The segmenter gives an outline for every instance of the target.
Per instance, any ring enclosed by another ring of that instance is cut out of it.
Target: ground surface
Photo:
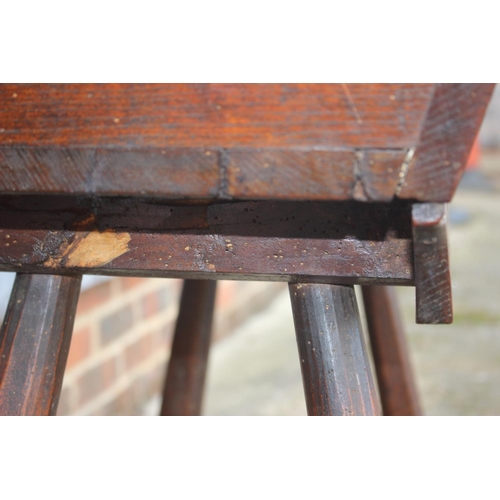
[[[414,321],[414,288],[399,288],[398,294],[402,307],[413,366],[424,412],[428,415],[500,415],[500,196],[500,155],[484,156],[481,172],[468,175],[450,206],[449,236],[453,286],[455,318],[453,325],[416,325]],[[267,310],[259,314],[232,335],[217,343],[213,348],[210,363],[204,413],[208,415],[305,415],[305,407],[291,312],[286,285]]]

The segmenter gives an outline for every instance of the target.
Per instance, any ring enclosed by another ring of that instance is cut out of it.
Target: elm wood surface
[[[81,281],[81,277],[17,274],[3,325],[0,332],[0,415],[55,415],[61,389],[70,343]]]
[[[185,280],[183,288],[180,306],[165,383],[161,412],[161,416],[199,416],[201,412],[203,393],[210,345],[213,314],[216,290],[216,281]]]
[[[420,406],[409,360],[403,326],[399,312],[394,290],[390,287],[382,286],[362,286],[363,299],[366,316],[371,347],[377,378],[380,397],[384,415],[389,416],[415,416],[421,414]]]
[[[243,85],[193,84],[175,85],[0,85],[0,193],[3,203],[5,194],[80,195],[90,200],[91,212],[78,201],[74,207],[28,218],[6,208],[0,228],[0,269],[40,273],[134,275],[206,278],[305,280],[313,282],[413,284],[417,285],[417,319],[426,322],[451,322],[448,265],[442,229],[432,229],[414,217],[413,248],[410,223],[397,230],[398,220],[414,201],[449,201],[459,179],[494,85],[484,84],[388,85],[304,84]],[[207,204],[215,201],[257,199],[365,201],[391,202],[399,198],[408,200],[375,237],[384,210],[370,205],[365,213],[356,206],[354,218],[340,208],[335,223],[325,228],[326,213],[306,219],[315,213],[306,211],[302,226],[292,220],[303,207],[283,212],[279,222],[264,204],[247,221],[236,205],[222,207]],[[103,198],[107,196],[148,197],[147,204],[157,200],[178,200],[198,207],[171,208],[170,218],[164,207],[148,209],[152,220],[147,223],[134,198],[126,201],[130,214],[116,213]],[[356,229],[361,220],[376,219],[360,232]],[[224,225],[216,223],[219,209]],[[167,261],[175,256],[175,270]],[[182,209],[196,212],[194,218]],[[239,215],[232,221],[231,210]],[[197,206],[204,202],[205,212]]]
[[[420,133],[419,142],[415,149],[415,153],[408,167],[406,176],[398,194],[399,198],[436,202],[446,202],[451,200],[464,171],[474,141],[477,135],[494,88],[494,84],[436,84],[433,97]]]
[[[446,205],[437,203],[430,203],[426,204],[414,204],[412,210],[413,236],[414,262],[416,297],[416,322],[420,324],[449,324],[453,321],[451,283],[448,254],[448,247],[446,229]]]
[[[25,272],[68,274],[74,273],[215,279],[242,279],[284,281],[295,280],[332,283],[389,283],[407,285],[413,284],[413,254],[411,240],[411,205],[407,203],[383,204],[316,202],[240,202],[184,206],[132,199],[85,200],[61,197],[36,197],[3,197],[0,201],[0,270],[8,271],[21,269]]]
[[[354,290],[352,286],[305,284],[289,284],[289,286],[308,414],[316,416],[339,415],[380,415],[380,409],[366,352]]]
[[[398,197],[423,201],[449,201],[458,182],[493,89],[493,84],[300,84],[72,85],[9,85],[0,85],[0,194],[31,193],[106,195],[162,196],[171,199],[305,199],[387,201]]]
[[[419,125],[425,116],[435,86],[430,84],[143,84],[5,84],[0,86],[2,142],[17,145],[32,144],[39,147],[66,146],[139,148],[144,147],[209,147],[234,148],[335,146],[340,147],[404,148],[412,146],[419,138]]]

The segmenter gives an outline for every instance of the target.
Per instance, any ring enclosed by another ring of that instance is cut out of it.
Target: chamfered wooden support
[[[383,413],[387,416],[412,416],[421,414],[419,402],[407,350],[403,326],[399,313],[394,289],[386,286],[362,286],[363,298],[372,352],[374,361]]]
[[[355,294],[353,286],[306,284],[290,284],[289,289],[291,300],[308,414],[316,416],[339,415],[380,415],[380,409],[366,352],[364,342]]]
[[[204,205],[173,205],[164,201],[104,200],[80,200],[78,205],[73,198],[35,197],[13,197],[0,199],[0,270],[55,274],[103,274],[107,275],[201,279],[234,279],[270,281],[304,281],[310,283],[384,283],[413,285],[413,263],[411,233],[411,204],[304,202],[245,202]]]
[[[0,332],[0,415],[54,415],[56,411],[71,339],[81,281],[81,277],[17,274],[3,325]]]
[[[411,203],[306,202],[266,201],[210,204],[174,205],[164,200],[117,199],[97,200],[34,196],[30,197],[0,197],[0,270],[55,274],[102,274],[106,275],[203,279],[227,279],[298,282],[394,284],[413,285]]]
[[[200,415],[207,364],[210,345],[212,322],[216,290],[216,281],[206,280],[185,280],[182,293],[179,311],[165,383],[161,416],[195,416]]]
[[[446,229],[446,205],[441,203],[418,203],[413,205],[412,214],[414,261],[414,272],[416,292],[416,322],[420,324],[445,324],[452,323],[453,316],[452,311],[452,300],[451,283],[448,254],[448,247]]]

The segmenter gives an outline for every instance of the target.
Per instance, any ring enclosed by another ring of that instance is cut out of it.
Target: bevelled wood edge
[[[380,408],[366,351],[355,295],[354,288],[349,286],[324,285],[296,283],[289,285],[289,289],[292,307],[308,414],[316,416],[340,415],[344,416],[367,415],[380,415]]]
[[[99,198],[109,196],[147,197],[175,200],[245,200],[256,199],[364,201],[391,201],[397,193],[401,172],[404,168],[409,149],[320,149],[274,148],[260,149],[238,148],[231,149],[215,148],[82,148],[74,147],[45,148],[1,145],[0,150],[0,195],[28,195],[32,194],[77,195]]]
[[[375,283],[411,284],[413,279],[410,205],[394,206],[383,204],[316,202],[243,202],[194,206],[175,206],[126,200],[120,203],[92,207],[76,206],[70,201],[56,205],[46,205],[47,212],[43,212],[43,203],[31,200],[32,207],[22,206],[21,201],[9,200],[0,211],[0,270],[58,274],[80,273],[114,275],[180,277],[198,279],[250,279],[289,281],[305,277],[312,282]]]
[[[81,277],[17,274],[4,322],[0,331],[0,415],[55,415],[63,380],[64,371],[67,359],[81,281]]]
[[[424,202],[446,202],[450,201],[462,176],[475,138],[478,132],[492,94],[495,84],[437,84],[421,132],[419,140],[406,172],[403,176],[398,195],[401,199],[412,199]]]
[[[413,207],[412,213],[413,233],[414,266],[416,295],[416,322],[420,324],[449,324],[453,321],[451,283],[448,254],[448,249],[446,229],[446,205],[436,203],[420,204],[416,203]]]

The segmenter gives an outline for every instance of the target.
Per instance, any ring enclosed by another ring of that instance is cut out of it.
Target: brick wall
[[[82,292],[79,300],[76,319],[58,411],[58,415],[139,415],[151,412],[151,402],[159,400],[171,344],[182,284],[181,280],[129,278],[114,278]],[[274,283],[240,282],[220,281],[218,285],[213,340],[217,342],[254,313],[268,305],[281,285]]]

